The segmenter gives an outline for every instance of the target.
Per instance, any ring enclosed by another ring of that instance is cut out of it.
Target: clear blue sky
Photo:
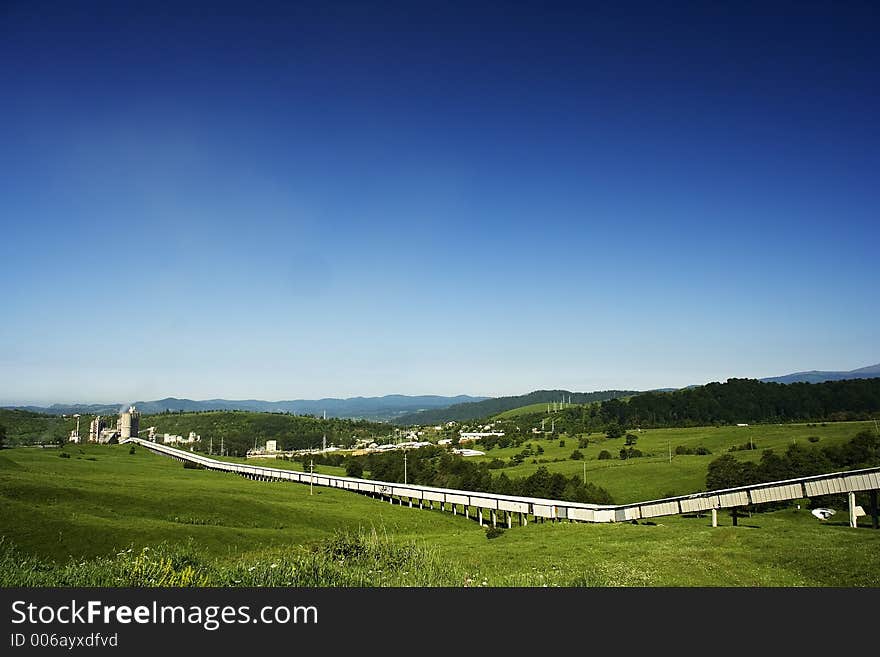
[[[880,190],[880,20],[872,2],[617,3],[329,2],[150,3],[5,1],[0,9],[0,286],[0,402],[122,401],[170,396],[282,399],[387,394],[517,394],[540,388],[645,389],[814,369],[852,369],[880,361],[880,309],[878,253]]]

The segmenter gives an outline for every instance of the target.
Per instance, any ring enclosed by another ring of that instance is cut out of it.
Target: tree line
[[[624,402],[616,399],[603,401],[596,412],[599,421],[605,424],[618,424],[623,427],[682,427],[718,424],[811,421],[840,421],[869,419],[880,414],[880,378],[808,383],[781,384],[748,379],[729,379],[724,383],[710,383],[706,385],[669,392],[650,392],[637,395]]]
[[[408,452],[406,462],[406,482],[425,486],[520,496],[548,498],[587,503],[612,504],[613,500],[608,491],[590,482],[585,482],[577,475],[567,477],[560,473],[550,473],[544,465],[527,477],[510,478],[504,473],[497,476],[492,475],[490,464],[484,461],[469,461],[443,448],[434,446]],[[404,479],[404,454],[399,451],[388,453],[374,453],[345,459],[346,475],[361,477],[364,471],[369,471],[371,479],[402,483]]]
[[[869,430],[862,430],[846,444],[826,447],[811,446],[795,443],[789,446],[783,454],[778,454],[771,449],[763,450],[760,462],[740,461],[730,454],[724,454],[710,463],[707,470],[706,490],[716,490],[823,474],[831,472],[880,466],[880,435]],[[823,497],[812,500],[814,506],[825,506],[829,501]],[[773,508],[767,505],[761,506],[765,509]]]

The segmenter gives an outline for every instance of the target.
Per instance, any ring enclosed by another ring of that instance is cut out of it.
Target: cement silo
[[[127,412],[121,412],[119,422],[120,439],[125,439],[138,436],[139,426],[139,413],[132,405]]]

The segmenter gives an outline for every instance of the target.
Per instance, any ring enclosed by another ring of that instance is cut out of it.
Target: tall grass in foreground
[[[275,549],[257,557],[239,557],[232,561],[202,558],[193,544],[174,545],[164,542],[153,547],[131,548],[110,556],[84,560],[73,559],[61,564],[26,555],[8,541],[0,538],[0,586],[55,587],[77,586],[96,587],[232,587],[271,586],[317,587],[468,586],[469,577],[454,565],[443,560],[434,548],[412,542],[397,542],[375,531],[340,532],[313,547],[297,546],[286,549]]]
[[[194,544],[172,544],[164,542],[153,547],[131,548],[110,556],[87,559],[72,559],[66,563],[44,560],[24,553],[0,536],[0,587],[390,587],[571,586],[642,586],[648,583],[641,578],[605,577],[606,573],[579,574],[554,567],[551,572],[513,573],[509,577],[489,579],[442,558],[435,548],[413,542],[398,542],[374,530],[341,531],[319,544],[272,550],[257,557],[238,557],[231,561],[201,558]]]

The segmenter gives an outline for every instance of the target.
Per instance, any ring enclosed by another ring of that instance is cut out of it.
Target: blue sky
[[[880,307],[878,303],[880,23],[872,3],[655,3],[186,3],[73,2],[5,2],[0,10],[0,176],[2,321],[0,325],[0,402],[120,401],[171,396],[281,399],[390,394],[518,394],[541,388],[646,389],[812,369],[852,369],[880,361]]]

